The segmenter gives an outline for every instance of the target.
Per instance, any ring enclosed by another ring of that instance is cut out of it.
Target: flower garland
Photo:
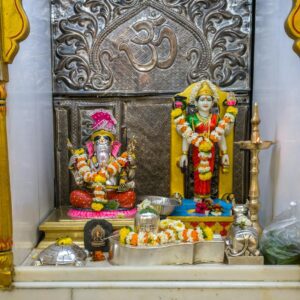
[[[93,184],[92,185],[94,197],[91,206],[91,208],[96,211],[101,211],[108,202],[106,198],[106,194],[105,183],[110,177],[114,176],[118,173],[120,173],[121,169],[125,166],[128,160],[128,155],[126,151],[119,157],[115,160],[110,163],[106,168],[107,169],[102,168],[97,172],[92,172],[90,167],[88,164],[88,158],[83,148],[81,148],[74,151],[74,155],[76,159],[75,167],[78,171],[79,176],[83,179],[84,182]]]
[[[207,227],[203,228],[197,227],[194,229],[187,229],[182,221],[166,219],[160,222],[160,232],[156,234],[149,232],[141,232],[137,233],[133,231],[130,227],[125,227],[120,230],[119,234],[120,238],[119,239],[120,243],[133,246],[156,246],[171,243],[190,242],[194,243],[195,242],[213,239],[213,232],[211,228]]]
[[[229,105],[224,116],[218,123],[215,129],[210,133],[209,137],[204,136],[197,133],[193,131],[189,124],[186,120],[181,109],[177,108],[172,113],[176,127],[177,131],[181,134],[183,138],[187,140],[188,144],[192,144],[199,149],[199,155],[200,161],[198,167],[199,177],[202,181],[206,181],[211,179],[212,175],[209,162],[212,156],[212,152],[213,143],[219,142],[224,135],[230,124],[234,123],[236,115],[238,111],[236,107],[230,106]]]

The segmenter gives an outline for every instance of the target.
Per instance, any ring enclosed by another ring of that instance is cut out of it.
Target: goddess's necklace
[[[196,115],[200,122],[205,124],[210,121],[211,117],[211,114],[210,114],[206,117],[201,116],[198,112]]]

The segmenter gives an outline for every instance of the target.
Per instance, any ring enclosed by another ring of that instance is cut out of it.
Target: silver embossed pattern
[[[137,93],[178,92],[190,83],[204,79],[210,79],[222,87],[238,90],[249,90],[251,27],[251,16],[252,0],[163,0],[159,1],[141,0],[52,0],[53,56],[54,62],[54,91],[58,93],[74,92],[85,93],[106,92],[117,93]]]

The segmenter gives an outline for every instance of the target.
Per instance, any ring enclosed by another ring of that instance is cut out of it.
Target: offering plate
[[[168,216],[172,214],[176,207],[177,207],[181,205],[181,200],[177,198],[171,198],[159,196],[153,196],[148,195],[144,196],[138,196],[138,202],[141,202],[147,199],[151,202],[151,206],[162,216]]]
[[[109,262],[114,265],[146,266],[159,265],[176,265],[185,264],[210,263],[223,263],[225,245],[223,239],[219,236],[215,236],[213,240],[209,241],[204,241],[193,243],[175,243],[156,246],[133,246],[120,244],[118,237],[111,237],[110,239]]]

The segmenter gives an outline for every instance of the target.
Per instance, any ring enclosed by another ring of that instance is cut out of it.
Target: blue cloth
[[[195,204],[196,204],[193,200],[189,199],[183,199],[182,204],[181,206],[176,207],[176,208],[172,214],[171,216],[193,216],[202,217],[207,216],[204,214],[200,214],[195,212],[191,213],[188,211],[193,210],[195,210]],[[231,216],[232,203],[228,203],[220,199],[215,199],[214,202],[214,204],[220,204],[223,208],[224,210],[221,216],[226,217]],[[211,215],[209,214],[209,216],[213,216]]]

